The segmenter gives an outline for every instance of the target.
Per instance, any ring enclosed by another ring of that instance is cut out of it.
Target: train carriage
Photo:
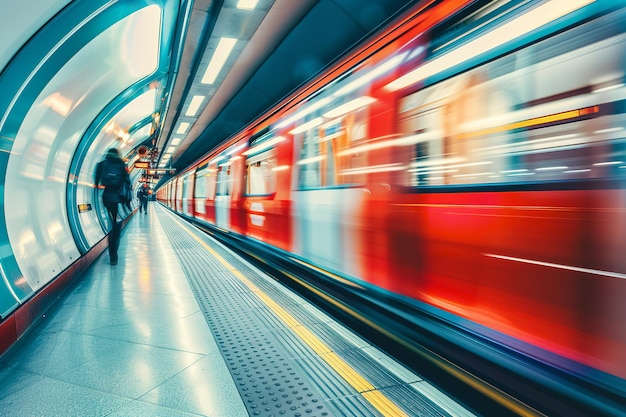
[[[386,290],[475,323],[491,337],[497,332],[514,348],[536,357],[543,350],[619,378],[626,379],[626,329],[619,320],[626,314],[626,262],[621,252],[626,245],[625,157],[625,127],[626,8],[612,1],[555,0],[518,2],[459,2],[458,9],[451,10],[450,2],[434,5],[409,17],[333,68],[193,167],[195,180],[193,203],[183,206],[182,175],[166,184],[159,198],[175,211],[274,246],[322,268]]]

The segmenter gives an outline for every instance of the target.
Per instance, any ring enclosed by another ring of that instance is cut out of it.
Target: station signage
[[[148,170],[147,174],[150,175],[167,174],[172,175],[176,174],[176,169],[170,169],[152,169]]]
[[[92,208],[91,204],[87,203],[85,204],[79,204],[78,207],[78,212],[81,213],[88,212],[88,211],[92,210]]]
[[[134,163],[134,167],[138,169],[149,169],[150,167],[150,162],[146,161],[137,161]]]

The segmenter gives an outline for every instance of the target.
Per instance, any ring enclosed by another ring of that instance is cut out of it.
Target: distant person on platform
[[[124,183],[130,188],[130,179],[126,165],[116,148],[110,148],[107,152],[103,160],[97,164],[95,176],[95,188],[99,185],[103,185],[102,201],[108,212],[112,223],[112,229],[109,236],[109,245],[108,247],[111,265],[116,265],[118,260],[118,249],[120,241],[121,221],[117,223],[118,211],[118,203],[126,203],[126,199],[122,196],[122,187]]]
[[[143,184],[139,189],[137,192],[137,197],[139,200],[140,205],[139,206],[139,213],[144,212],[142,213],[147,214],[147,205],[150,194],[150,192],[149,187],[147,183],[143,183]]]

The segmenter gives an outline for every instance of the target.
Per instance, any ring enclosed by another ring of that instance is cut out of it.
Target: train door
[[[182,205],[183,189],[182,182],[183,184],[183,179],[184,178],[180,177],[176,179],[175,184],[175,192],[174,190],[175,197],[175,203],[174,210],[179,213],[182,213]]]
[[[195,183],[194,186],[194,211],[197,217],[205,219],[206,215],[206,209],[207,185],[207,177],[209,173],[208,164],[204,164],[197,168],[194,178]]]
[[[338,152],[345,144],[361,138],[365,130],[363,116],[334,119],[324,125],[298,132],[294,136],[296,157],[295,172],[296,189],[292,192],[293,212],[294,252],[310,260],[319,266],[357,276],[361,275],[358,259],[359,249],[357,235],[360,219],[354,215],[362,203],[363,197],[363,186],[356,185],[361,174],[342,166],[343,160]]]
[[[230,210],[231,200],[232,182],[230,162],[228,161],[218,161],[217,183],[217,187],[215,199],[216,221],[216,226],[228,230],[230,229]]]
[[[193,216],[193,211],[192,213],[191,205],[193,202],[193,198],[192,191],[193,193],[193,188],[192,184],[190,180],[190,174],[186,174],[182,179],[182,213],[188,216]]]

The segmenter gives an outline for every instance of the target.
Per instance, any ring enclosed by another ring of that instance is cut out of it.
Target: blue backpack
[[[124,175],[122,172],[123,166],[108,160],[102,162],[101,183],[106,187],[111,187],[116,188],[121,186],[124,180]]]

